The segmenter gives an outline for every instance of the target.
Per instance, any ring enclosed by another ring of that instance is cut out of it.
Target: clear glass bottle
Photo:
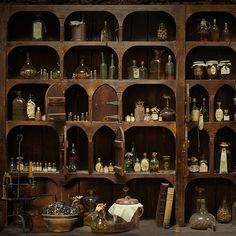
[[[228,109],[224,109],[224,113],[223,120],[226,121],[230,121],[230,117]]]
[[[172,109],[169,105],[170,96],[166,95],[163,95],[163,98],[166,99],[166,104],[164,108],[160,111],[160,117],[161,117],[163,121],[174,121],[175,119],[175,113],[174,109]]]
[[[37,74],[37,72],[35,68],[32,64],[31,62],[30,53],[28,52],[26,52],[26,60],[25,64],[21,67],[20,72],[20,76],[24,77],[22,78],[30,79],[35,78],[35,77]]]
[[[212,42],[213,41],[219,41],[219,28],[216,22],[216,21],[215,17],[213,20],[213,24],[210,30],[210,34]]]
[[[162,22],[159,24],[159,25],[157,33],[157,39],[161,41],[166,41],[168,36],[168,30],[167,32],[166,24]]]
[[[60,79],[60,60],[58,59],[57,63],[51,72],[50,77],[50,79],[57,79],[55,80]]]
[[[196,98],[193,98],[192,102],[191,111],[191,120],[194,122],[198,122],[199,120],[200,115],[200,111],[198,107],[197,106],[196,102]]]
[[[99,198],[94,189],[89,189],[83,199],[83,203],[85,211],[85,213],[89,213],[94,212],[97,205],[99,201]]]
[[[171,55],[168,55],[168,60],[165,66],[165,79],[168,80],[174,80],[174,63],[172,61]]]
[[[140,172],[141,170],[141,165],[139,159],[140,158],[136,158],[134,165],[134,172]]]
[[[137,101],[135,104],[134,114],[135,120],[135,121],[139,122],[144,120],[145,109],[144,106],[144,101]]]
[[[68,171],[71,172],[76,172],[77,168],[76,166],[77,158],[77,152],[76,152],[74,143],[73,142],[70,150],[69,153],[69,160]]]
[[[30,93],[27,101],[26,106],[27,115],[28,119],[33,120],[35,119],[35,114],[36,104],[35,102],[34,95]]]
[[[113,165],[111,161],[108,167],[108,171],[110,172],[114,172],[114,166]]]
[[[101,57],[100,72],[100,79],[104,79],[103,80],[107,79],[107,64],[105,63],[104,54],[105,53],[101,52]]]
[[[124,169],[126,173],[130,173],[133,172],[133,163],[132,154],[131,152],[127,152],[125,155],[124,168]]]
[[[101,41],[106,41],[104,42],[110,41],[112,40],[111,31],[108,27],[107,25],[107,21],[104,21],[104,26],[102,30],[101,31]]]
[[[139,68],[140,79],[147,79],[147,69],[144,65],[144,61],[141,61],[141,66]]]
[[[162,66],[163,68],[163,63],[162,61],[161,56],[163,52],[164,51],[154,50],[153,50],[155,54],[154,58],[151,60],[149,68],[149,79],[154,80],[164,79],[162,78],[164,77],[163,74],[164,72]]]
[[[146,108],[144,116],[144,121],[151,121],[152,119],[150,112],[150,109],[148,108]]]
[[[36,122],[37,121],[41,121],[42,120],[42,116],[40,107],[38,107],[36,108],[35,117]]]
[[[36,19],[33,21],[32,28],[32,39],[35,40],[44,40],[45,35],[46,31],[45,23],[44,22],[41,18],[42,18],[41,13],[37,13],[36,15]]]
[[[148,172],[149,170],[149,160],[147,156],[147,153],[145,152],[144,151],[143,156],[141,160],[141,171],[144,172]]]
[[[138,66],[136,64],[136,60],[132,60],[132,67],[131,65],[128,69],[128,79],[138,79],[140,78],[140,74]]]
[[[17,97],[13,99],[12,104],[12,120],[26,120],[27,115],[26,114],[26,103],[24,99],[23,99],[21,95],[22,93],[22,91],[18,90],[20,91],[16,91],[16,93]]]
[[[209,114],[207,109],[206,108],[206,99],[207,98],[203,97],[202,102],[201,112],[203,116],[203,120],[206,121],[210,120],[209,119]]]
[[[217,211],[217,221],[220,223],[228,223],[230,222],[232,217],[230,208],[229,207],[225,197],[224,198],[222,204],[220,205]]]
[[[114,54],[112,54],[111,57],[111,65],[109,67],[109,79],[116,79],[116,73],[115,75],[116,71],[116,68],[114,64]]]
[[[152,153],[152,157],[150,161],[150,172],[158,172],[159,170],[159,160],[157,158],[157,154],[158,153],[154,152]]]
[[[221,102],[217,102],[217,108],[215,112],[215,117],[216,121],[221,122],[223,119],[224,114],[222,109],[221,108]]]
[[[97,161],[95,165],[95,171],[100,172],[101,166],[102,168],[102,162],[100,156],[99,158],[98,156]]]
[[[75,69],[73,78],[76,79],[89,79],[90,77],[90,71],[88,67],[86,66],[84,62],[84,58],[81,58],[80,63],[80,65]]]
[[[132,160],[133,166],[135,162],[137,157],[138,157],[134,142],[132,142],[132,146],[131,150],[132,156]]]
[[[224,41],[228,41],[228,43],[231,39],[231,34],[229,29],[228,28],[228,24],[229,23],[225,22],[223,31],[222,32],[222,40]]]

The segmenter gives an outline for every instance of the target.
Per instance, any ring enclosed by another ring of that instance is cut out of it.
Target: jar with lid
[[[221,142],[219,146],[220,146],[220,150],[217,153],[217,169],[220,174],[227,173],[229,173],[231,170],[231,151],[229,149],[230,145],[226,142]]]
[[[75,40],[82,41],[86,40],[87,27],[85,22],[83,17],[82,20],[83,21],[70,21],[70,25],[72,28],[72,36],[71,40]]]
[[[206,66],[206,64],[202,61],[195,61],[192,66],[194,77],[195,79],[199,79],[200,80],[204,78],[204,70]]]
[[[209,80],[213,79],[217,79],[218,73],[218,61],[216,60],[210,60],[206,62],[207,71],[207,75]]]
[[[164,155],[163,157],[162,155],[163,168],[164,172],[168,172],[170,169],[170,156],[168,155]]]
[[[231,65],[231,61],[229,60],[221,60],[219,63],[220,75],[220,79],[230,79],[230,75],[231,71],[230,69]]]
[[[159,24],[159,27],[157,33],[157,39],[161,41],[165,41],[167,40],[168,32],[166,26],[166,24],[162,22]]]

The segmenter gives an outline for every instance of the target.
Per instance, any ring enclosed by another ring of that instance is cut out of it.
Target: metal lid
[[[203,62],[205,61],[194,61],[192,67],[192,68],[196,66],[205,66],[207,65]]]
[[[219,66],[221,66],[226,65],[231,66],[231,61],[229,60],[223,60],[219,61]]]
[[[209,66],[216,64],[217,66],[218,62],[217,60],[210,60],[206,62],[206,65]]]

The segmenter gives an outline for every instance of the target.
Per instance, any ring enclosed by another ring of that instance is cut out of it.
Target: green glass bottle
[[[114,64],[114,54],[112,54],[111,57],[111,64],[109,68],[109,79],[115,79],[115,74],[116,68]]]
[[[104,55],[103,51],[102,53],[101,51],[101,61],[102,61],[100,65],[100,79],[107,79],[107,66],[105,62]]]
[[[134,172],[133,171],[133,165],[132,154],[131,152],[127,152],[125,155],[124,169],[126,173]]]
[[[139,71],[140,79],[147,79],[147,69],[144,65],[144,61],[141,61],[141,66],[139,67]]]

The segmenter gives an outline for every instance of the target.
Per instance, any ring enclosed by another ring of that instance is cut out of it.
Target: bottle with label
[[[144,121],[151,121],[152,119],[151,115],[150,114],[150,109],[148,108],[146,108],[144,116]]]
[[[215,112],[215,117],[216,121],[220,122],[221,120],[222,122],[223,118],[224,114],[222,109],[221,108],[221,102],[217,102],[217,106],[218,106]]]
[[[26,112],[26,103],[24,99],[23,99],[21,95],[22,93],[22,91],[16,91],[16,93],[17,97],[13,99],[12,104],[12,120],[26,120],[27,115]]]
[[[141,170],[141,165],[139,159],[140,158],[136,158],[134,165],[134,172],[140,172]]]
[[[203,116],[203,121],[208,121],[209,120],[209,116],[208,111],[206,108],[206,99],[204,96],[202,100],[202,105],[201,112]]]
[[[231,39],[230,30],[228,28],[228,24],[229,23],[225,22],[223,31],[222,32],[222,40],[225,41],[230,41]]]
[[[36,14],[36,18],[33,22],[32,27],[32,39],[35,40],[44,40],[45,35],[46,31],[45,25],[42,19],[41,18],[41,14],[39,13]]]
[[[108,171],[110,172],[114,172],[114,166],[113,165],[111,161],[108,167]]]
[[[105,53],[101,52],[101,57],[100,72],[100,79],[107,79],[107,64],[105,63],[104,54]]]
[[[100,170],[102,167],[102,162],[100,156],[99,158],[98,156],[97,161],[95,165],[95,171],[100,172]]]
[[[107,25],[107,21],[104,21],[104,26],[102,30],[101,31],[101,41],[106,41],[104,42],[110,41],[112,40],[111,31],[108,27]]]
[[[208,162],[204,155],[203,156],[202,154],[201,159],[199,163],[199,172],[202,173],[207,173],[208,171]]]
[[[143,158],[141,160],[141,171],[144,172],[148,172],[149,170],[149,160],[147,156],[147,153],[144,152],[143,154]]]
[[[76,167],[77,156],[77,152],[76,152],[74,143],[73,142],[70,150],[69,153],[69,158],[68,171],[71,172],[76,172],[77,168]]]
[[[231,170],[231,153],[229,149],[229,144],[227,142],[223,142],[221,143],[220,144],[220,149],[217,154],[217,158],[218,166],[217,168],[220,174],[225,173],[229,173]]]
[[[168,55],[168,61],[165,66],[165,79],[168,80],[174,80],[174,63],[172,61],[171,55]]]
[[[213,24],[210,30],[210,34],[212,42],[213,41],[219,41],[219,27],[217,25],[215,17],[213,20]]]
[[[41,121],[42,119],[42,117],[40,107],[38,107],[36,108],[35,117],[36,122],[37,121]]]
[[[32,120],[33,119],[34,121],[35,117],[35,113],[36,105],[35,100],[33,94],[30,93],[27,101],[26,106],[27,115],[28,119]]]
[[[150,161],[150,172],[158,172],[159,170],[159,160],[157,158],[157,154],[158,153],[154,152],[152,153],[152,157]]]
[[[191,120],[194,122],[198,122],[199,120],[200,115],[200,111],[198,107],[197,106],[196,102],[196,98],[193,98],[192,102],[191,115]]]
[[[126,173],[130,173],[133,172],[133,162],[132,155],[134,155],[130,152],[128,152],[125,154],[124,169]]]
[[[229,109],[224,109],[224,113],[223,120],[226,121],[230,121],[230,116],[228,110]]]
[[[164,72],[162,67],[163,61],[162,63],[161,55],[163,52],[164,51],[154,50],[155,55],[153,59],[151,60],[149,68],[149,79],[154,80],[164,79],[163,78],[163,74]]]
[[[115,78],[116,74],[115,76],[116,68],[114,64],[114,54],[112,54],[111,57],[111,65],[109,67],[109,79],[117,79]]]
[[[144,65],[144,61],[141,61],[141,66],[139,68],[140,79],[147,79],[147,69]]]
[[[136,64],[136,60],[132,60],[132,67],[131,65],[128,69],[128,78],[131,79],[138,79],[140,78],[140,74],[138,66]]]

